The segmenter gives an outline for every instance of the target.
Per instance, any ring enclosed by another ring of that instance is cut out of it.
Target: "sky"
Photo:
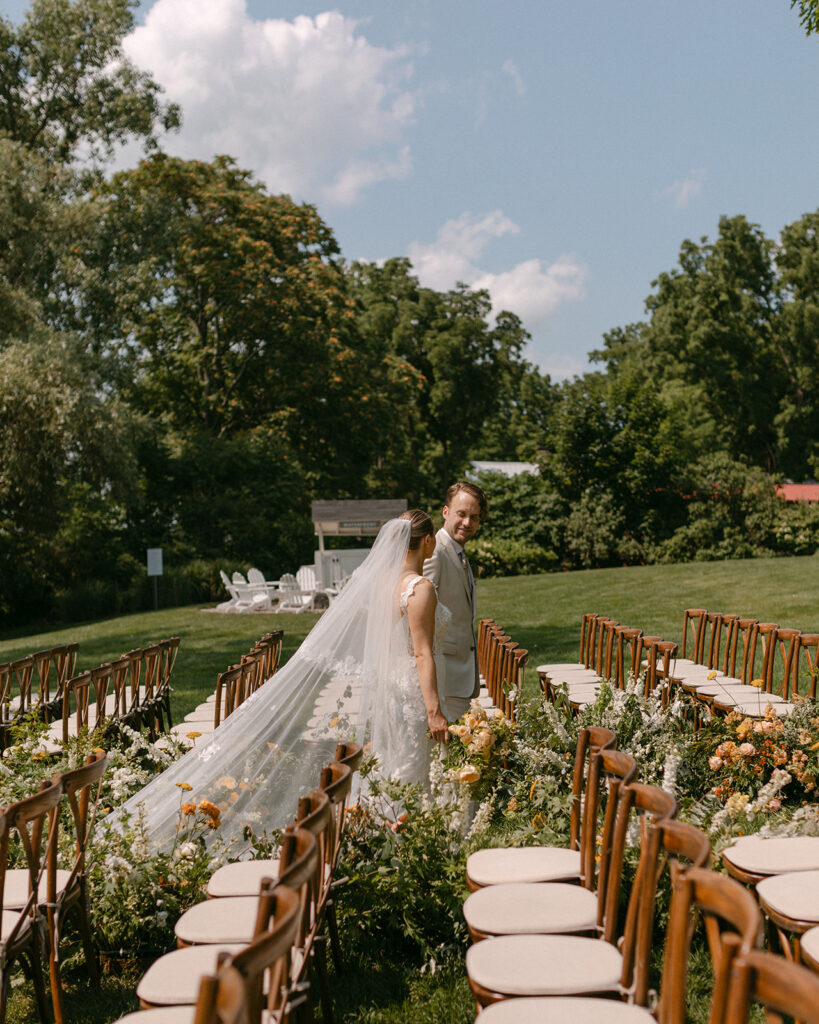
[[[495,311],[506,308],[519,315],[532,337],[524,355],[556,380],[584,372],[605,331],[644,318],[644,302],[658,273],[674,268],[682,240],[716,236],[720,216],[743,214],[774,239],[785,225],[819,208],[819,37],[806,38],[787,0],[470,0],[342,0],[336,8],[303,0],[142,0],[136,30],[124,41],[127,56],[151,73],[183,110],[183,129],[162,142],[166,152],[199,160],[227,152],[275,191],[315,205],[350,261],[408,256],[423,285],[448,290],[459,281],[489,290]],[[0,12],[17,22],[28,7],[24,0],[0,0]],[[136,162],[136,152],[124,152],[119,163]]]

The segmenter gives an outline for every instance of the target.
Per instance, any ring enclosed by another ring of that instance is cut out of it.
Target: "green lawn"
[[[495,618],[515,640],[530,651],[530,663],[577,659],[580,618],[584,612],[602,612],[624,623],[673,640],[681,640],[683,609],[692,606],[739,614],[819,633],[819,555],[808,557],[617,568],[478,581],[479,615]],[[260,635],[277,627],[285,630],[284,659],[291,655],[316,620],[316,616],[261,613],[242,615],[213,614],[195,606],[126,616],[44,632],[19,633],[0,640],[0,660],[5,661],[57,643],[79,640],[79,669],[90,668],[135,647],[178,634],[182,639],[172,682],[175,722],[214,689],[217,674],[238,661]],[[535,686],[534,674],[529,672],[529,686]]]

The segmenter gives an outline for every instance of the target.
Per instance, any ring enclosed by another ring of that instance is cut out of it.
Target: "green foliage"
[[[109,156],[117,144],[135,137],[154,147],[157,132],[179,127],[179,109],[161,104],[158,85],[125,58],[120,43],[133,27],[137,0],[34,0],[19,27],[0,17],[0,133],[59,162],[69,163],[82,143],[92,157]]]
[[[493,540],[481,538],[475,542],[470,552],[470,558],[477,577],[529,575],[548,571],[557,567],[558,560],[554,552],[535,545],[512,540]]]
[[[819,0],[791,0],[791,8],[798,10],[801,25],[805,31],[806,35],[819,34]]]

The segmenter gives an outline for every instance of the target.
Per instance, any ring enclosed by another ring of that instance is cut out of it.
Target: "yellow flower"
[[[531,826],[534,831],[538,831],[545,826],[545,818],[542,812],[538,812],[533,818],[531,822]]]
[[[715,679],[717,675],[717,671],[712,671],[708,673],[706,677],[708,681]]]
[[[819,741],[817,741],[817,742],[811,745],[810,749],[811,751],[815,751],[819,750]]]
[[[336,717],[333,717],[329,724],[331,728],[335,726],[339,723],[339,716],[334,716]]]
[[[186,734],[186,738],[195,740],[197,738],[201,737],[201,732],[197,731],[192,731]]]
[[[195,814],[196,810],[196,804],[192,803],[184,803],[181,809],[184,815],[189,816]]]
[[[749,685],[753,686],[757,688],[762,688],[765,681],[761,678],[752,679]]]
[[[193,787],[189,784],[184,782],[179,782],[175,784],[177,787],[186,792],[191,791]]]
[[[476,782],[480,777],[480,771],[474,766],[470,764],[467,764],[459,770],[458,774],[459,782],[469,784]]]
[[[530,788],[529,795],[529,801],[531,802],[534,797],[535,790],[539,780],[537,778],[532,784]]]

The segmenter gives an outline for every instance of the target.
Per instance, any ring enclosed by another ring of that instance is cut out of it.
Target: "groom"
[[[470,700],[479,694],[479,683],[474,622],[476,611],[474,578],[463,546],[473,538],[487,515],[487,499],[482,489],[471,483],[457,482],[448,488],[443,509],[444,527],[437,532],[435,553],[424,564],[424,575],[435,584],[440,602],[450,610],[452,617],[449,629],[442,645],[445,667],[443,678],[439,680],[439,695],[445,716],[450,721],[455,721],[469,709]]]

